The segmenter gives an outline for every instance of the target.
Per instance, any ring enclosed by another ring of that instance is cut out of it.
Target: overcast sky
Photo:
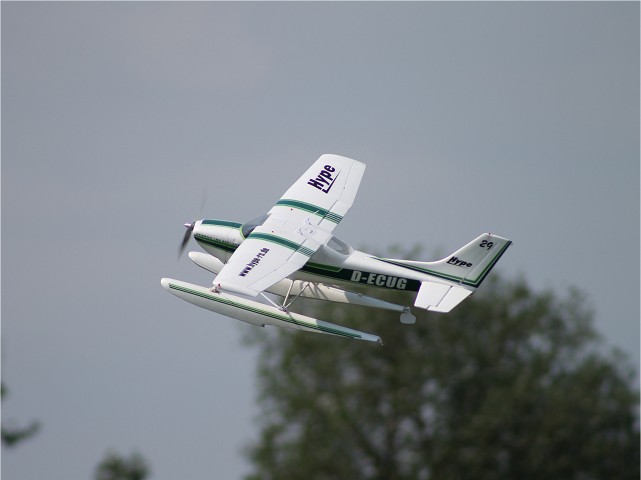
[[[180,301],[161,289],[160,278],[167,276],[207,285],[212,279],[187,259],[175,260],[185,223],[198,217],[203,190],[209,192],[202,216],[243,222],[267,211],[296,178],[324,152],[346,155],[368,164],[356,203],[335,233],[350,244],[380,251],[394,243],[448,253],[487,230],[515,241],[497,267],[506,277],[524,275],[536,290],[578,288],[585,292],[608,346],[621,348],[639,363],[639,3],[14,3],[2,2],[2,374],[11,394],[3,403],[3,421],[41,420],[43,431],[15,450],[2,452],[2,472],[8,478],[91,478],[93,468],[111,447],[124,454],[138,449],[151,463],[154,479],[236,478],[250,470],[240,451],[255,435],[255,353],[239,343],[246,326]]]

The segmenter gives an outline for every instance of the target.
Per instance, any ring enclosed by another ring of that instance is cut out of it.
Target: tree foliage
[[[34,436],[40,429],[40,423],[37,421],[33,421],[28,425],[24,427],[18,427],[11,421],[8,423],[3,423],[0,429],[0,436],[3,446],[10,447],[14,447],[18,444]],[[4,399],[8,393],[8,390],[3,383],[0,387],[0,398]]]
[[[150,471],[147,461],[138,453],[133,453],[128,457],[123,456],[111,450],[95,469],[94,480],[144,480],[148,475]]]
[[[583,296],[574,290],[561,297],[550,292],[534,292],[523,279],[507,282],[494,273],[480,290],[448,315],[414,311],[418,319],[414,326],[400,325],[397,314],[351,306],[317,303],[307,307],[306,314],[381,335],[385,346],[310,333],[253,329],[247,342],[260,348],[258,372],[260,411],[260,436],[246,451],[256,472],[247,478],[274,479],[432,479],[561,478],[568,479],[639,478],[638,392],[634,390],[634,373],[625,356],[616,352],[606,354],[592,324],[592,314]],[[408,304],[408,300],[389,295],[388,300]]]

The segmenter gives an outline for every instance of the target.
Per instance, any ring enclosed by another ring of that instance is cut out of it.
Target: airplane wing
[[[360,184],[365,168],[363,163],[337,155],[325,154],[320,157],[286,192],[272,208],[266,221],[255,229],[241,244],[217,276],[215,282],[224,290],[254,296],[303,267],[320,246],[330,238],[333,230],[352,205]]]

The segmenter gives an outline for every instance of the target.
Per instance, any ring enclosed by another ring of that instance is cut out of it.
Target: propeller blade
[[[200,208],[199,213],[199,217],[197,218],[202,218],[204,208],[206,204],[208,195],[207,188],[203,186],[203,192],[202,192]]]
[[[196,223],[195,219],[192,223],[185,223],[184,226],[188,229],[185,233],[182,241],[179,247],[178,254],[178,258],[180,259],[193,233],[194,228]],[[202,193],[199,217],[202,217],[202,211],[204,208],[207,201],[207,190],[205,186]]]
[[[179,248],[178,256],[180,259],[180,257],[183,253],[189,241],[195,225],[195,222],[194,222],[190,224],[184,224],[187,229],[187,230],[184,235],[183,239]]]

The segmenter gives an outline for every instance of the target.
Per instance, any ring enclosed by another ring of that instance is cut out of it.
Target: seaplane
[[[376,293],[385,291],[408,292],[407,298],[414,308],[443,313],[450,311],[473,293],[481,284],[510,245],[511,240],[489,233],[482,234],[452,254],[438,261],[426,262],[378,257],[356,250],[332,234],[352,206],[365,170],[365,164],[340,155],[324,154],[291,186],[267,213],[245,223],[223,220],[203,219],[184,224],[187,229],[179,250],[181,255],[192,237],[205,252],[192,251],[188,254],[191,261],[215,275],[210,288],[164,277],[160,284],[170,293],[196,306],[260,327],[267,325],[382,343],[380,337],[294,312],[290,309],[299,297],[388,310],[400,314],[400,323],[413,324],[416,319],[409,305],[397,304],[375,297]]]

